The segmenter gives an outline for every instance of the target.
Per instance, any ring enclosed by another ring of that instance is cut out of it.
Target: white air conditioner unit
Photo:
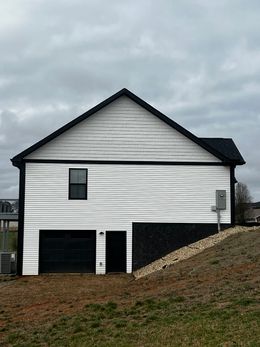
[[[16,253],[14,252],[0,252],[0,273],[4,274],[8,274],[15,273],[16,271]]]

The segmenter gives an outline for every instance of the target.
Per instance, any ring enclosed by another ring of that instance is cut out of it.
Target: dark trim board
[[[180,161],[136,161],[102,160],[70,160],[48,159],[25,159],[24,162],[29,163],[38,163],[61,164],[99,164],[110,165],[108,164],[115,165],[181,165],[202,166],[229,166],[232,164],[229,162],[202,162]]]
[[[132,223],[133,235],[133,244],[132,265],[133,271],[138,269],[164,256],[173,251],[211,235],[217,233],[217,224],[204,224],[182,223]],[[230,224],[222,224],[222,230],[230,226]]]
[[[17,273],[18,275],[22,275],[23,269],[23,254],[24,234],[24,213],[25,193],[25,178],[26,172],[25,167],[25,163],[24,163],[20,166],[19,179],[19,207],[18,228],[18,235],[17,256]]]
[[[231,225],[235,226],[235,185],[236,181],[234,172],[236,167],[232,166],[230,168],[230,203]]]
[[[25,157],[33,152],[40,147],[54,139],[77,124],[91,116],[120,97],[122,96],[126,96],[148,111],[179,132],[188,138],[192,141],[212,154],[219,159],[225,162],[229,162],[231,160],[218,150],[210,145],[206,142],[194,135],[190,132],[165,115],[137,96],[127,89],[123,87],[123,89],[113,95],[86,112],[71,121],[49,135],[28,148],[17,155],[11,159],[14,166],[19,166],[22,161]],[[239,164],[243,164],[244,162],[234,160],[233,162]]]

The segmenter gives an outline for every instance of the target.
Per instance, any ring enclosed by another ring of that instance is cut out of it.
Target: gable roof
[[[89,110],[71,121],[49,135],[15,156],[11,160],[14,166],[18,166],[22,162],[25,157],[52,140],[71,128],[77,124],[91,116],[120,97],[122,96],[126,96],[154,115],[185,136],[218,158],[225,163],[229,163],[233,165],[241,164],[243,163],[236,160],[230,158],[225,151],[222,152],[223,146],[215,146],[210,143],[205,139],[200,139],[190,132],[172,120],[150,105],[127,89],[123,87],[123,89],[113,95]]]

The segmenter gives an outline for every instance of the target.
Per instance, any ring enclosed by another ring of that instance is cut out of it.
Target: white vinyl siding
[[[161,165],[128,165],[94,164],[60,164],[26,163],[26,170],[24,237],[23,275],[37,275],[38,271],[39,229],[66,230],[97,230],[96,261],[96,270],[98,274],[105,273],[105,235],[99,235],[100,231],[115,230],[125,230],[127,234],[127,272],[132,272],[132,222],[191,223],[217,223],[216,213],[211,211],[211,206],[215,204],[215,190],[227,190],[227,210],[221,212],[221,223],[230,223],[230,168],[225,166]],[[68,192],[69,168],[88,168],[88,200],[68,200]]]
[[[136,103],[126,96],[123,96],[118,99],[85,120],[76,125],[59,136],[27,156],[26,159],[44,159],[111,160],[142,161],[184,161],[217,162],[221,161],[204,149],[186,137]]]

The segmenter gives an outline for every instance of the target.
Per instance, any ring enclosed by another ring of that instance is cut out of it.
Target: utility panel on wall
[[[220,210],[225,210],[226,208],[226,190],[216,190],[216,208]]]

